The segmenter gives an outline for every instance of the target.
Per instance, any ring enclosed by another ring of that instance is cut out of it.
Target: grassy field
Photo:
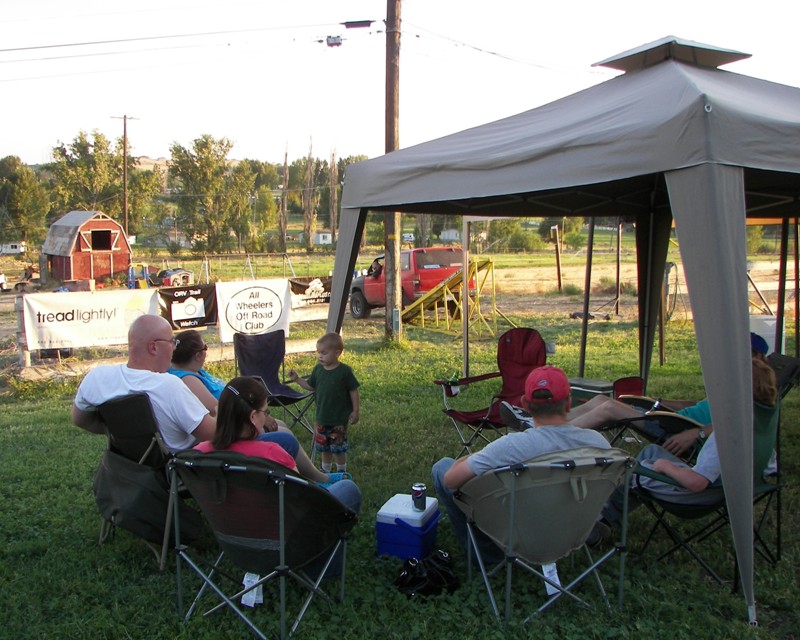
[[[480,583],[465,584],[453,594],[409,602],[392,584],[402,565],[399,559],[376,556],[374,515],[388,498],[420,480],[431,486],[430,467],[440,457],[457,453],[455,434],[441,410],[440,391],[430,382],[461,367],[461,343],[453,335],[409,327],[403,345],[384,346],[382,317],[369,322],[347,322],[345,361],[353,366],[362,384],[362,420],[351,431],[350,469],[364,492],[363,509],[349,548],[347,599],[333,611],[321,601],[313,604],[297,634],[297,638],[537,638],[638,638],[701,639],[738,638],[783,639],[800,637],[798,567],[800,516],[795,479],[798,467],[798,391],[791,392],[783,405],[783,560],[773,569],[757,558],[755,579],[760,628],[748,628],[742,595],[711,584],[687,555],[678,555],[668,562],[656,563],[632,556],[626,574],[626,600],[623,610],[612,615],[563,601],[525,627],[516,620],[508,630],[496,626]],[[96,544],[100,524],[91,489],[92,477],[106,442],[70,425],[69,410],[77,379],[32,384],[10,380],[10,391],[0,395],[0,587],[4,606],[0,610],[0,636],[9,638],[142,639],[189,638],[193,640],[248,637],[240,623],[227,613],[180,623],[175,610],[174,562],[161,574],[144,546],[123,530],[99,549]],[[667,327],[664,366],[654,366],[649,392],[656,396],[701,399],[703,391],[692,325],[673,322]],[[635,325],[622,321],[593,324],[589,345],[587,376],[610,380],[636,371]],[[518,325],[539,328],[546,340],[558,340],[558,353],[549,360],[574,376],[577,370],[579,323],[562,315],[512,315]],[[496,338],[486,336],[472,342],[472,374],[494,370]],[[732,567],[729,533],[725,530],[706,546],[714,565],[728,577]],[[530,581],[514,583],[517,614],[536,607],[544,589]],[[438,546],[453,553],[458,573],[464,576],[464,558],[443,518],[438,531]],[[650,517],[642,509],[631,516],[632,546],[640,545]],[[268,628],[276,613],[269,591],[256,618]],[[302,372],[313,367],[312,355],[291,356],[288,363]],[[323,331],[323,323],[307,323],[293,337],[312,337]],[[233,362],[214,363],[214,372],[226,378],[234,374]],[[471,388],[479,406],[494,390]],[[581,593],[600,606],[592,586],[587,584]],[[214,545],[207,535],[199,546],[211,550]],[[564,561],[561,572],[569,573],[570,562]]]

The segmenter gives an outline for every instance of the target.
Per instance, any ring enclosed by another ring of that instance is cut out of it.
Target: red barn
[[[51,276],[62,281],[75,280],[102,279],[121,273],[126,273],[131,260],[131,248],[123,228],[120,224],[102,212],[96,211],[71,211],[50,226],[42,251],[47,258],[48,270]]]

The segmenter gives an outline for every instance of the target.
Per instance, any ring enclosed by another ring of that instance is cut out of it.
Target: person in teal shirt
[[[204,367],[207,355],[208,347],[199,332],[195,330],[187,330],[176,334],[176,341],[177,345],[173,353],[169,373],[180,378],[198,398],[209,411],[212,416],[216,416],[219,397],[226,384],[223,380],[209,373]]]

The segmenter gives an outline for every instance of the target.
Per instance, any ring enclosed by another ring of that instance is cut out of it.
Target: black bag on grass
[[[423,560],[412,557],[406,560],[403,569],[395,582],[395,586],[408,597],[413,599],[422,596],[437,595],[445,591],[452,594],[459,584],[459,580],[452,570],[450,557],[448,553],[440,549],[432,553]]]
[[[139,464],[111,451],[106,450],[94,477],[93,488],[98,509],[103,518],[149,542],[160,545],[163,541],[169,500],[169,487],[164,470]],[[199,538],[202,527],[202,519],[199,513],[180,500],[181,541],[188,543]],[[174,526],[171,531],[171,540],[174,544]]]

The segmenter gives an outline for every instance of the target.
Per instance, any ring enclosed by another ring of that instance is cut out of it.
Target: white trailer
[[[14,255],[21,254],[25,253],[27,249],[25,240],[20,242],[4,243],[0,244],[0,254],[5,255]]]

